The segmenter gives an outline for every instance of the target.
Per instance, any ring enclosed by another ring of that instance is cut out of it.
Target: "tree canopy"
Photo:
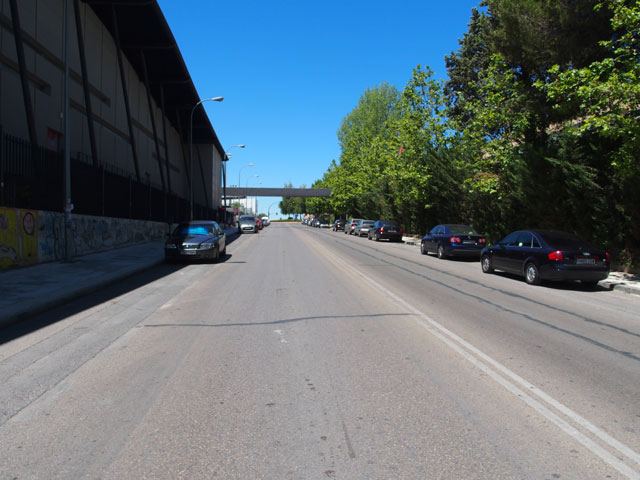
[[[484,0],[471,13],[468,31],[459,42],[459,49],[445,57],[449,79],[439,82],[428,67],[416,66],[402,91],[386,83],[364,91],[356,107],[346,115],[337,134],[341,152],[339,160],[331,161],[325,174],[312,186],[333,188],[330,199],[309,199],[304,206],[308,212],[329,212],[336,216],[398,219],[406,230],[421,234],[438,222],[468,222],[495,240],[512,230],[527,227],[540,227],[574,231],[610,249],[622,263],[633,264],[640,244],[640,0]]]

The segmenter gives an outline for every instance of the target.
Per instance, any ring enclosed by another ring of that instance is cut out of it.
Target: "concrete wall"
[[[0,268],[6,268],[60,260],[65,257],[64,228],[64,214],[52,212],[9,208],[0,207]],[[165,238],[169,225],[165,223],[82,215],[73,215],[72,220],[72,256],[84,255],[126,246]]]

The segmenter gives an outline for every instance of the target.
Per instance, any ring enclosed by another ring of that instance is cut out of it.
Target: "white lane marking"
[[[600,429],[566,406],[487,355],[400,297],[367,276],[354,266],[349,271],[362,279],[395,302],[416,315],[417,323],[473,364],[482,370],[503,387],[529,405],[554,424],[629,479],[640,480],[640,473],[609,452],[552,411],[509,380],[509,378],[543,400],[573,421],[593,434],[603,442],[640,465],[640,454]],[[324,258],[340,268],[336,255],[326,255]],[[491,366],[508,378],[505,378],[489,367]],[[324,244],[320,248],[325,249]]]
[[[164,310],[173,307],[174,303],[174,299],[172,298],[164,304],[159,307],[158,310]]]
[[[284,332],[281,330],[274,330],[274,333],[278,334],[280,337],[280,343],[288,343],[286,339],[283,338]]]

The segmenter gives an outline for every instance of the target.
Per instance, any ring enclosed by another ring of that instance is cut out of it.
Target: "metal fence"
[[[101,165],[95,166],[79,159],[71,159],[71,196],[74,207],[73,213],[109,217],[158,221],[172,223],[189,218],[189,201],[151,185],[138,182],[135,178]],[[64,201],[64,153],[33,146],[28,141],[8,135],[0,130],[0,206],[62,212]],[[225,212],[194,203],[194,218],[222,221]]]

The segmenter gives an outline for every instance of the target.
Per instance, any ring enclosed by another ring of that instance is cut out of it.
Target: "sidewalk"
[[[28,316],[43,312],[55,306],[63,304],[164,262],[164,239],[83,256],[76,257],[69,263],[61,261],[42,264],[0,272],[0,327],[4,326]],[[226,228],[225,231],[228,241],[237,235],[237,228]]]

